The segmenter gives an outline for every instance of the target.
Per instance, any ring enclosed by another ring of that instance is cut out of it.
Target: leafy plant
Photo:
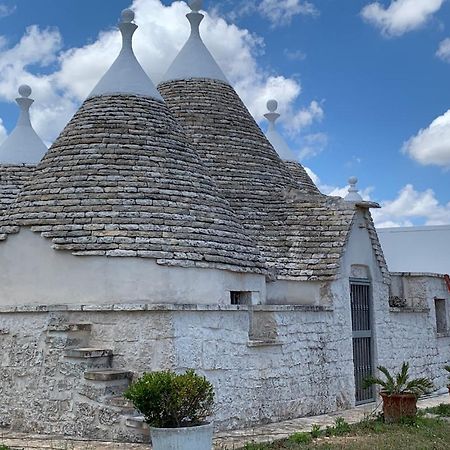
[[[450,404],[441,404],[435,407],[427,408],[427,410],[426,411],[430,413],[439,415],[445,417],[450,417]]]
[[[448,377],[449,382],[450,380],[450,365],[447,365],[443,368],[449,373]]]
[[[269,446],[265,444],[249,443],[247,443],[243,448],[242,450],[265,450],[269,449]]]
[[[379,366],[378,369],[384,375],[385,379],[371,376],[365,379],[364,386],[367,388],[373,385],[381,385],[382,391],[388,395],[403,394],[414,394],[418,397],[431,391],[434,387],[433,383],[427,378],[420,378],[410,379],[409,374],[409,363],[404,362],[400,371],[396,374],[392,375],[387,368],[383,366]]]
[[[214,403],[214,394],[213,387],[207,379],[198,375],[193,370],[189,370],[183,374],[179,374],[169,371],[146,373],[130,386],[123,396],[131,401],[137,410],[144,415],[146,423],[156,428],[175,428],[202,425],[211,414]]]
[[[0,444],[0,450],[10,450],[10,447],[7,446],[3,444]]]
[[[288,441],[292,443],[299,444],[303,443],[308,444],[312,442],[312,437],[310,433],[302,432],[299,432],[295,433],[289,437]]]
[[[313,424],[311,432],[311,436],[315,439],[319,438],[320,437],[322,433],[321,432],[321,426],[316,424]]]

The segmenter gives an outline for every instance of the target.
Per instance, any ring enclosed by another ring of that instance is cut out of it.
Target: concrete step
[[[103,370],[92,370],[84,372],[84,379],[91,381],[104,382],[121,381],[125,381],[129,382],[132,379],[133,373],[129,371],[112,369],[107,369]]]
[[[83,359],[100,358],[109,358],[113,356],[113,351],[108,349],[90,348],[73,348],[75,349],[68,349],[65,353],[66,358]]]

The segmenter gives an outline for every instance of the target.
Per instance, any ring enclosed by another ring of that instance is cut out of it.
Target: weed
[[[437,406],[432,408],[429,408],[425,411],[427,412],[445,417],[450,417],[450,404],[441,404]]]
[[[288,440],[289,442],[297,444],[302,444],[300,443],[308,444],[312,442],[312,437],[310,433],[302,432],[297,432],[290,436]]]
[[[316,424],[315,423],[312,427],[311,434],[312,438],[316,439],[320,437],[322,433],[321,430],[321,426]]]

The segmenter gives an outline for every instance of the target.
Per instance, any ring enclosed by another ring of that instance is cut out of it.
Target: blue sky
[[[278,98],[282,115],[281,129],[292,148],[302,156],[302,162],[320,178],[318,182],[324,191],[341,193],[349,176],[358,175],[363,193],[386,206],[383,213],[376,215],[377,223],[385,225],[450,224],[450,116],[443,116],[450,108],[450,40],[447,48],[445,39],[450,38],[450,0],[380,0],[378,7],[370,0],[278,0],[224,0],[204,2],[204,9],[210,13],[203,27],[205,40],[257,120],[265,127],[262,117],[265,102],[272,96]],[[37,131],[50,143],[117,53],[118,39],[114,28],[121,10],[131,5],[131,0],[85,0],[67,1],[41,0],[0,0],[1,27],[3,40],[0,58],[0,116],[7,131],[13,128],[17,113],[12,101],[18,85],[23,81],[34,84],[36,102],[34,115]],[[184,41],[188,31],[184,17],[187,7],[181,2],[150,0],[133,0],[141,35],[136,36],[136,52],[152,77],[157,79]],[[443,123],[436,134],[427,129],[431,123],[440,117]],[[405,142],[417,135],[422,128],[426,131],[407,147],[411,155],[402,150]],[[38,25],[32,32],[25,30],[31,25]],[[20,64],[11,63],[10,58],[20,59]],[[231,63],[229,55],[237,55]],[[441,45],[440,57],[435,55]]]

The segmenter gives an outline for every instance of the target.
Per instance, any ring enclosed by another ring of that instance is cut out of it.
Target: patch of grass
[[[450,439],[450,422],[442,419],[430,419],[419,415],[416,419],[408,419],[399,424],[385,424],[381,418],[373,420],[367,419],[357,424],[350,425],[341,418],[336,420],[335,425],[322,431],[317,425],[314,429],[314,439],[311,433],[296,433],[288,439],[268,444],[249,444],[241,450],[426,450],[448,450]]]
[[[312,442],[313,438],[310,433],[304,432],[297,432],[290,436],[288,440],[289,442],[297,444],[308,444]]]
[[[436,414],[445,417],[450,417],[450,404],[440,404],[438,406],[426,409],[426,412],[433,414]]]

